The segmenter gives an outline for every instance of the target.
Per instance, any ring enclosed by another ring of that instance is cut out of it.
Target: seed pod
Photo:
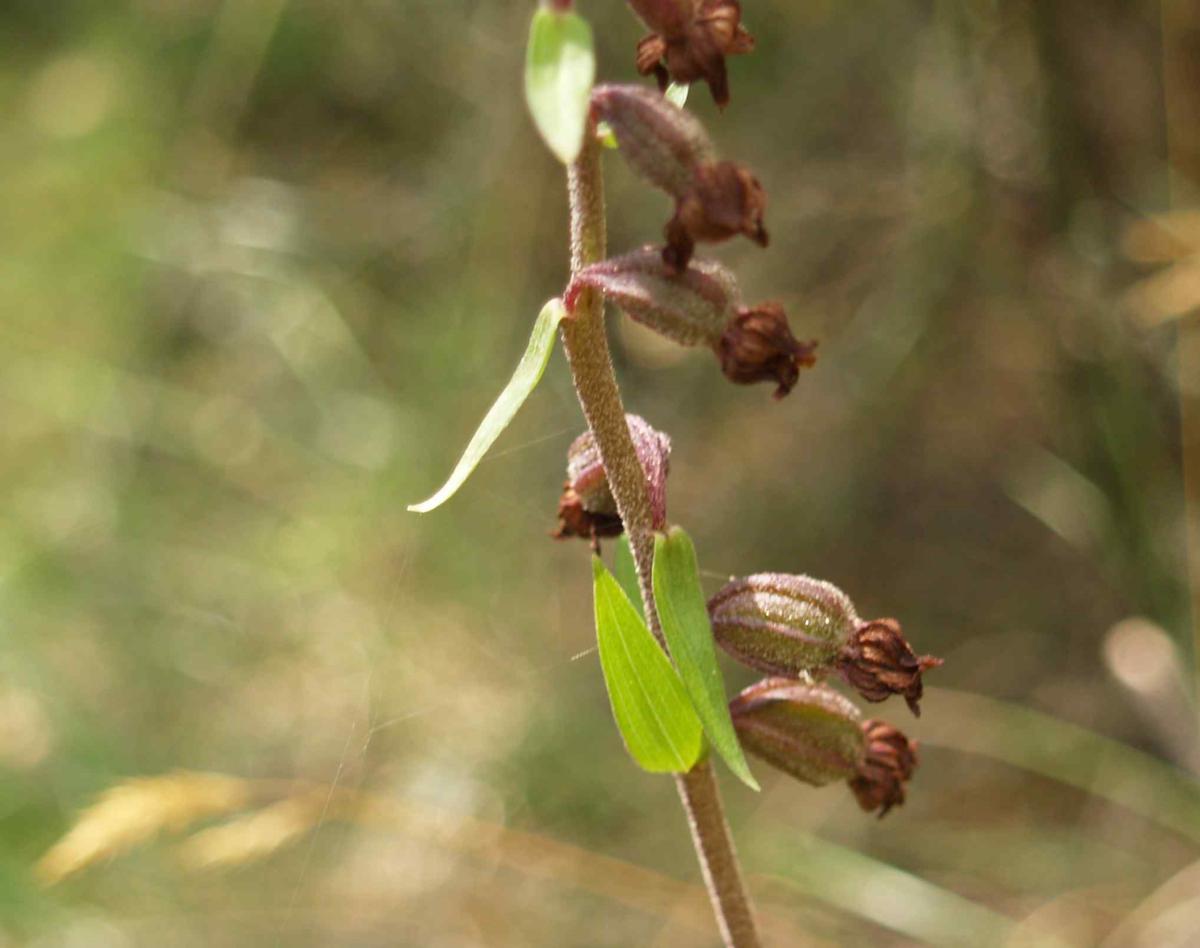
[[[559,505],[559,526],[554,535],[557,539],[576,536],[594,541],[599,537],[620,535],[623,528],[594,436],[589,430],[577,438],[568,449],[567,479]],[[627,414],[626,419],[632,441],[645,475],[654,529],[666,526],[666,483],[671,445],[669,437],[653,428],[639,416]]]
[[[789,393],[798,379],[800,368],[814,366],[816,341],[801,343],[792,335],[785,312],[778,303],[768,302],[754,308],[741,309],[725,329],[715,349],[726,377],[738,384],[749,384],[760,381],[773,381],[778,384],[774,396],[777,400]]]
[[[694,261],[683,273],[677,274],[666,266],[657,250],[648,247],[589,266],[575,276],[565,296],[568,309],[572,308],[579,291],[585,287],[595,288],[632,318],[683,345],[705,345],[716,348],[734,313],[739,299],[736,279],[725,267],[713,261]]]
[[[877,719],[863,722],[860,714],[849,701],[826,686],[804,684],[781,677],[764,680],[742,691],[730,704],[730,713],[739,738],[744,748],[773,766],[811,785],[822,786],[837,780],[846,780],[863,810],[878,810],[880,817],[905,800],[905,786],[918,764],[916,744],[895,728]]]
[[[638,174],[676,198],[675,212],[665,228],[667,242],[662,258],[671,272],[684,272],[698,242],[720,242],[742,233],[763,247],[769,242],[764,222],[766,196],[759,182],[747,168],[731,161],[716,161],[710,140],[697,118],[657,93],[638,86],[607,84],[595,87],[591,99],[594,115],[609,125],[628,163]]]
[[[692,188],[697,167],[714,159],[711,141],[699,120],[691,113],[675,105],[658,92],[637,85],[604,84],[594,87],[591,96],[592,108],[597,118],[608,123],[626,160],[637,173],[656,186],[679,198]]]
[[[856,777],[865,756],[866,742],[861,726],[861,716],[850,701],[827,686],[804,684],[785,678],[768,678],[745,689],[730,702],[731,717],[743,747],[772,765],[807,783],[817,786]]]
[[[850,599],[833,584],[804,575],[762,573],[731,581],[708,602],[714,637],[722,648],[740,662],[769,674],[794,678],[806,672],[817,672],[833,663],[859,621]]]
[[[919,701],[923,692],[922,672],[943,664],[937,657],[915,655],[894,618],[862,622],[849,598],[834,585],[808,576],[766,573],[753,575],[727,583],[708,603],[715,641],[731,656],[749,666],[773,675],[795,678],[807,673],[819,677],[835,671],[868,701],[879,702],[894,694],[902,694],[913,713],[919,716]]]

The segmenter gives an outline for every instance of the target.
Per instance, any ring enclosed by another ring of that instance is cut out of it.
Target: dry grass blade
[[[304,836],[320,822],[329,796],[328,790],[314,792],[282,800],[261,809],[199,832],[180,845],[179,857],[185,867],[194,870],[227,867],[262,859]]]
[[[1143,325],[1149,327],[1184,316],[1200,307],[1200,260],[1193,256],[1175,263],[1135,284],[1126,294],[1126,302]]]
[[[1184,316],[1200,307],[1200,211],[1177,211],[1134,222],[1125,232],[1123,242],[1124,254],[1134,262],[1148,264],[1162,263],[1169,265],[1138,282],[1126,292],[1125,301],[1140,322],[1147,327]]]
[[[709,931],[708,903],[702,889],[639,866],[538,834],[392,797],[290,781],[248,780],[218,775],[180,772],[161,777],[130,780],[113,787],[45,857],[39,870],[46,881],[56,881],[102,858],[117,855],[163,829],[178,831],[200,818],[245,808],[266,797],[277,798],[265,806],[195,833],[178,847],[181,866],[192,871],[227,869],[261,860],[304,838],[325,820],[345,821],[369,829],[401,833],[436,847],[506,867],[526,877],[555,886],[573,886],[648,915],[670,920],[662,937]],[[988,937],[979,943],[999,940],[1010,922],[1004,917],[894,867],[812,837],[800,843],[793,842],[776,854],[789,888],[799,884],[819,900],[887,927],[941,944],[949,944],[944,931],[957,927]],[[877,904],[866,911],[860,895],[882,880],[907,892],[924,908],[923,922],[915,922],[908,910],[898,915]],[[780,900],[767,899],[759,912],[764,930],[779,944],[801,943],[800,929]]]
[[[1188,930],[1194,934],[1200,927],[1200,862],[1193,862],[1169,878],[1134,907],[1108,935],[1101,944],[1106,948],[1118,948],[1125,945],[1184,944],[1171,938],[1172,932],[1177,939]]]
[[[94,805],[83,811],[73,827],[39,861],[35,871],[43,884],[54,884],[99,860],[117,855],[163,831],[179,832],[199,819],[236,810],[246,805],[251,795],[248,783],[237,778],[215,774],[188,772],[174,772],[163,776],[129,779],[107,790]]]
[[[1137,220],[1127,228],[1123,236],[1122,249],[1130,260],[1140,263],[1169,263],[1196,253],[1200,246],[1200,211],[1175,211]]]

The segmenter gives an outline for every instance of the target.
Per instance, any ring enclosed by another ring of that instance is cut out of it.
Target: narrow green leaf
[[[594,603],[599,655],[615,720],[629,752],[639,766],[650,772],[687,772],[698,762],[703,749],[703,729],[678,674],[613,576],[598,557],[593,556]]]
[[[466,480],[502,431],[507,427],[521,406],[542,377],[554,345],[556,329],[566,314],[562,301],[556,297],[546,303],[536,320],[527,348],[511,378],[479,426],[449,478],[437,492],[425,501],[407,506],[408,511],[424,513],[435,509],[451,497]]]
[[[614,574],[620,586],[644,622],[645,618],[639,581],[636,566],[629,539],[627,534],[622,534],[617,541],[614,557]]]
[[[666,535],[656,535],[653,568],[654,597],[663,631],[687,692],[711,742],[736,776],[756,791],[759,787],[748,767],[730,717],[723,681],[717,661],[706,603],[700,583],[695,552],[689,536],[681,528],[675,527]]]
[[[595,63],[591,28],[583,18],[572,12],[560,12],[540,7],[533,15],[527,50],[525,74],[525,91],[527,103],[537,128],[551,150],[565,165],[574,161],[582,145],[589,107],[589,97],[595,75]]]

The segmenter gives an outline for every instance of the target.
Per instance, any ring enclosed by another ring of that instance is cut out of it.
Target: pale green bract
[[[511,378],[479,426],[449,478],[437,492],[425,501],[407,506],[408,511],[424,513],[437,508],[457,492],[501,433],[508,425],[542,377],[554,345],[557,327],[567,313],[561,299],[555,298],[546,303],[536,320],[527,348]]]
[[[629,753],[640,767],[650,772],[687,772],[697,763],[704,749],[703,728],[677,672],[613,576],[598,557],[593,556],[594,604],[599,656],[615,720]]]
[[[717,662],[712,631],[705,598],[700,583],[696,557],[692,541],[684,530],[675,526],[667,535],[656,535],[653,568],[654,597],[661,625],[674,661],[696,712],[710,741],[735,775],[751,788],[758,790],[759,786],[749,769],[730,717],[722,676]]]
[[[583,18],[572,12],[558,12],[541,7],[534,14],[530,31],[525,70],[525,91],[527,103],[536,126],[552,152],[565,164],[573,162],[581,149],[589,108],[589,97],[595,74],[595,62],[591,27]]]

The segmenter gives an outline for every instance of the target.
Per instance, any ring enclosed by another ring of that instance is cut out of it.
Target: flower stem
[[[654,600],[651,576],[654,543],[651,511],[643,472],[625,421],[625,414],[608,349],[601,294],[586,288],[577,300],[573,316],[562,323],[562,337],[581,407],[597,444],[609,483],[633,550],[645,611],[651,630],[666,650]],[[677,788],[686,811],[700,865],[725,945],[737,948],[760,945],[754,919],[710,760],[704,759],[689,772],[675,776]],[[571,274],[605,258],[606,239],[603,188],[599,149],[593,127],[588,127],[582,152],[568,170],[571,223]]]

